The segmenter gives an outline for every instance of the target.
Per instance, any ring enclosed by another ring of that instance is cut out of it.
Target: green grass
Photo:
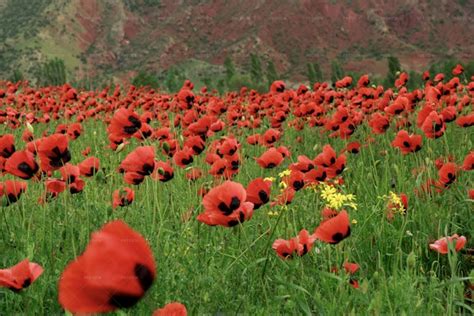
[[[92,148],[91,154],[100,158],[103,171],[94,178],[86,179],[85,191],[79,195],[61,194],[58,199],[42,206],[37,202],[44,189],[41,184],[30,181],[27,193],[15,204],[0,209],[0,267],[8,267],[27,257],[45,267],[43,275],[27,289],[19,294],[0,288],[0,315],[64,315],[57,299],[57,283],[66,264],[84,251],[91,234],[108,221],[121,218],[146,238],[151,245],[157,266],[157,278],[145,297],[132,309],[114,313],[118,315],[151,315],[152,311],[172,301],[181,301],[192,315],[277,315],[281,314],[300,315],[381,315],[444,315],[469,314],[473,308],[464,297],[464,285],[472,268],[472,259],[460,253],[447,257],[429,250],[428,244],[439,237],[456,233],[466,235],[470,246],[474,229],[472,201],[467,200],[467,189],[473,187],[473,176],[463,172],[447,192],[440,195],[415,197],[413,189],[431,175],[436,176],[434,160],[441,155],[453,155],[459,164],[472,147],[473,133],[451,123],[445,135],[436,141],[424,140],[423,149],[419,153],[403,156],[389,145],[395,133],[392,129],[361,151],[360,155],[348,155],[347,169],[343,174],[345,181],[344,190],[357,196],[358,211],[350,211],[350,217],[358,222],[352,225],[352,236],[335,246],[319,243],[314,244],[318,250],[292,260],[280,260],[270,247],[276,238],[290,239],[304,228],[312,232],[319,222],[323,203],[312,190],[299,191],[287,210],[275,208],[281,216],[269,216],[270,206],[265,206],[255,212],[251,220],[235,228],[209,227],[196,221],[196,216],[203,210],[196,192],[203,183],[213,183],[209,176],[192,183],[184,179],[185,170],[175,167],[175,178],[166,184],[147,179],[136,190],[136,200],[128,207],[111,210],[111,196],[113,191],[125,185],[120,174],[115,172],[120,162],[138,143],[134,141],[122,152],[116,153],[107,148],[105,126],[99,121],[89,121],[84,124],[85,131],[79,139],[70,143],[73,164],[82,161],[80,153],[87,145]],[[331,143],[338,152],[346,143],[320,134],[318,129],[305,128],[301,133],[287,129],[280,143],[289,146],[294,160],[302,153],[314,158],[326,143]],[[257,176],[277,176],[287,167],[290,160],[276,170],[261,170],[253,159],[265,149],[246,145],[245,134],[239,137],[243,162],[240,173],[233,180],[245,184]],[[386,202],[379,198],[391,191],[408,193],[409,207],[406,217],[398,215],[391,223],[386,218]],[[361,267],[356,276],[360,284],[360,289],[351,288],[345,273],[330,273],[332,266],[342,271],[344,261],[357,262]],[[371,132],[363,125],[351,139],[363,142]],[[418,179],[411,174],[412,168],[426,166],[429,172]],[[53,132],[55,125],[35,125],[37,137],[46,129]],[[194,165],[205,168],[203,153]],[[15,132],[18,148],[22,148],[19,130]],[[182,216],[191,210],[193,216],[186,222]],[[0,134],[12,132],[5,126],[1,126]],[[278,193],[278,185],[273,185],[272,197]],[[295,143],[296,136],[303,136],[303,143]],[[238,135],[242,130],[232,129]]]

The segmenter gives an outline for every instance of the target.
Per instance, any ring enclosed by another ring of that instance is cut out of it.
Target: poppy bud
[[[117,153],[121,152],[124,148],[125,147],[125,143],[120,143],[122,144],[118,145],[115,151]]]
[[[170,145],[166,142],[165,141],[162,145],[163,149],[168,153],[170,149]]]
[[[408,256],[406,261],[407,263],[408,268],[414,268],[416,264],[416,261],[417,257],[415,253],[414,252],[410,252],[410,254]]]
[[[32,133],[34,133],[34,129],[32,125],[28,122],[26,122],[26,126],[29,132],[30,131]]]

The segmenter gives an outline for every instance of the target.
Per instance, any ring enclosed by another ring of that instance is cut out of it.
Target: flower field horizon
[[[204,88],[198,91],[188,79],[176,94],[144,87],[110,87],[94,91],[80,90],[68,85],[31,88],[27,83],[0,82],[0,253],[0,315],[58,315],[111,313],[118,315],[380,315],[456,315],[473,313],[474,269],[474,176],[474,77],[466,78],[460,64],[453,69],[453,79],[445,80],[443,75],[424,73],[424,85],[413,90],[407,89],[408,74],[401,72],[391,87],[371,85],[369,76],[345,77],[331,86],[325,82],[290,90],[282,80],[274,81],[265,94],[245,88],[220,95]]]

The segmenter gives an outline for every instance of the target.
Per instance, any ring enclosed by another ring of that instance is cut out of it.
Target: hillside
[[[466,61],[474,59],[474,2],[462,0],[453,1],[413,0],[392,1],[374,0],[315,1],[303,0],[274,1],[254,0],[228,1],[112,0],[0,0],[0,77],[9,77],[15,68],[32,75],[39,62],[51,57],[59,57],[65,60],[69,72],[79,78],[115,76],[122,79],[132,77],[140,68],[154,72],[185,63],[189,66],[207,64],[213,72],[218,71],[226,56],[230,55],[239,67],[247,67],[250,53],[256,52],[265,60],[273,59],[279,72],[294,80],[303,80],[307,62],[318,61],[328,74],[331,59],[340,58],[346,71],[363,70],[375,74],[384,74],[386,70],[385,55],[392,54],[398,56],[404,68],[420,71],[435,60],[451,57]]]

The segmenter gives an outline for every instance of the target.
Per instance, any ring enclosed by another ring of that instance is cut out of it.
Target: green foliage
[[[41,86],[53,85],[54,86],[62,85],[67,82],[66,68],[63,60],[59,58],[54,58],[44,63],[39,65],[36,74],[37,84]]]
[[[17,82],[25,80],[23,73],[18,69],[15,69],[12,75],[8,80],[12,82]]]
[[[253,87],[253,83],[249,75],[248,75],[237,74],[232,77],[227,86],[228,89],[232,91],[238,91],[243,87]]]
[[[230,81],[236,73],[235,65],[234,64],[230,56],[227,56],[224,61],[225,73],[227,83],[230,82]]]
[[[144,71],[140,71],[132,80],[132,84],[137,87],[143,87],[147,86],[155,89],[158,88],[158,81],[157,77]]]
[[[181,71],[180,71],[176,68],[171,67],[171,68],[166,71],[165,74],[164,85],[169,92],[178,92],[181,87],[185,79]]]
[[[323,80],[323,76],[321,68],[318,62],[313,62],[315,63],[307,63],[307,77],[309,81],[311,86],[312,86],[317,82],[322,82]]]
[[[334,83],[344,77],[344,73],[340,63],[338,60],[333,60],[331,63],[331,81]]]
[[[388,67],[388,72],[385,78],[384,82],[384,86],[391,86],[394,84],[396,77],[396,73],[402,70],[400,62],[398,58],[394,56],[389,56],[387,57]]]
[[[409,79],[407,83],[407,88],[410,90],[418,89],[422,87],[423,86],[423,82],[421,74],[413,70],[412,70],[408,72],[409,78]]]
[[[267,65],[266,78],[267,76],[268,86],[270,86],[274,81],[278,80],[278,76],[279,77],[275,66],[272,60],[270,60]]]
[[[251,60],[250,75],[252,82],[257,83],[261,81],[263,76],[263,73],[260,58],[255,54],[251,54],[250,56]]]

